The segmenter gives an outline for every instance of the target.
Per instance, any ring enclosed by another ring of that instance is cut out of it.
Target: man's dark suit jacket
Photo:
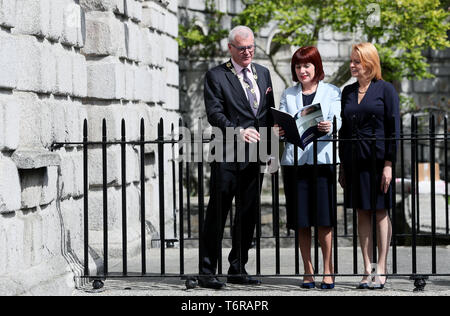
[[[252,127],[258,130],[262,127],[267,127],[271,128],[273,125],[273,119],[269,108],[274,107],[274,99],[272,83],[269,70],[261,65],[254,64],[258,77],[257,82],[261,96],[259,109],[256,116],[250,105],[245,92],[237,76],[227,67],[225,63],[208,71],[205,78],[204,93],[204,97],[207,116],[209,122],[213,127],[217,127],[221,129],[225,137],[225,129],[230,127],[235,129],[240,127],[244,129]],[[235,164],[225,163],[225,168],[236,168]],[[239,169],[245,168],[248,163],[240,164]],[[270,141],[270,134],[267,134],[269,139]]]

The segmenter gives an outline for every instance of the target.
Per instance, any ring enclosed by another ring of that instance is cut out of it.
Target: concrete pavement
[[[250,287],[235,285],[228,285],[224,290],[218,291],[199,288],[186,291],[185,282],[178,277],[172,277],[160,278],[160,256],[160,249],[152,249],[148,254],[147,271],[155,277],[143,278],[139,277],[127,279],[119,278],[106,280],[104,289],[98,290],[93,290],[91,284],[86,284],[72,294],[76,296],[204,296],[229,296],[233,297],[242,296],[402,296],[417,295],[450,296],[450,247],[437,247],[437,273],[444,276],[431,276],[423,293],[413,293],[414,283],[406,276],[397,276],[389,278],[386,289],[380,291],[362,290],[354,289],[362,277],[353,275],[353,249],[349,247],[342,247],[338,249],[339,259],[339,274],[346,275],[336,278],[336,289],[332,291],[312,290],[304,290],[300,288],[301,277],[295,275],[295,253],[293,249],[281,249],[280,262],[281,273],[285,277],[261,277],[263,284],[257,287]],[[411,248],[402,247],[397,249],[397,273],[401,275],[408,275],[412,273],[412,257]],[[417,273],[431,274],[431,248],[425,247],[417,247]],[[275,249],[263,249],[261,253],[262,262],[261,275],[275,275]],[[166,249],[166,274],[178,275],[180,270],[179,259],[179,249]],[[185,274],[195,274],[197,269],[198,255],[198,249],[185,249]],[[247,269],[250,274],[256,274],[256,251],[252,249]],[[140,272],[140,257],[128,262],[129,272]],[[110,272],[121,272],[122,262],[110,263]],[[226,273],[228,266],[226,260],[229,249],[223,249],[223,269]],[[358,248],[358,272],[362,274],[362,264],[360,252]],[[389,269],[392,274],[392,252],[390,252]],[[303,273],[303,267],[300,262],[300,272]],[[315,278],[320,283],[321,277]],[[321,265],[319,271],[323,271]]]

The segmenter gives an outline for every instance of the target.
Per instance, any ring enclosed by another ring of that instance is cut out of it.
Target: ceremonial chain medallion
[[[247,91],[248,89],[253,95],[255,100],[253,106],[256,109],[260,108],[258,103],[255,89],[251,88],[249,84],[248,83],[244,81],[244,85]],[[240,80],[238,75],[236,71],[231,62],[228,62],[226,65],[229,70]],[[253,75],[253,76],[256,82],[258,79],[258,77],[255,66],[252,64],[251,64]]]

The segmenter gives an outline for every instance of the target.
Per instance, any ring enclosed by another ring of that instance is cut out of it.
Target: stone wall
[[[106,118],[108,141],[118,141],[121,135],[121,120],[125,118],[127,140],[139,140],[139,119],[145,118],[146,139],[155,139],[159,118],[164,116],[166,127],[165,134],[169,134],[170,122],[178,126],[179,113],[178,80],[178,43],[177,1],[137,0],[0,0],[0,176],[0,295],[29,294],[70,294],[75,285],[73,275],[80,275],[83,258],[83,209],[82,146],[74,144],[52,151],[52,143],[81,142],[83,135],[83,120],[89,121],[89,140],[101,141],[101,121]],[[89,180],[90,258],[92,271],[100,268],[102,261],[102,206],[101,149],[92,145],[89,151]],[[121,200],[120,145],[110,145],[108,149],[108,175],[110,251],[110,261],[121,256]],[[127,185],[129,258],[139,253],[140,225],[139,147],[127,146]],[[147,146],[145,154],[146,173],[147,223],[149,240],[158,235],[159,219],[157,153],[154,146]],[[166,201],[167,237],[171,238],[173,215],[172,198]],[[171,195],[171,171],[166,169],[166,194]],[[170,157],[170,149],[166,148],[166,164]]]
[[[450,48],[442,51],[434,51],[430,49],[425,54],[430,65],[430,71],[435,77],[435,78],[416,81],[405,80],[402,84],[401,88],[403,92],[413,97],[416,103],[422,106],[438,106],[448,110],[450,106],[450,101],[449,97],[450,91]]]

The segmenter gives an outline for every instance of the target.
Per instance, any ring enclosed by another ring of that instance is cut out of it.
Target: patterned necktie
[[[255,92],[253,84],[247,75],[248,69],[246,68],[242,70],[243,76],[243,81],[244,79],[247,94],[250,105],[256,117],[258,111],[259,105],[257,99],[256,92]]]

